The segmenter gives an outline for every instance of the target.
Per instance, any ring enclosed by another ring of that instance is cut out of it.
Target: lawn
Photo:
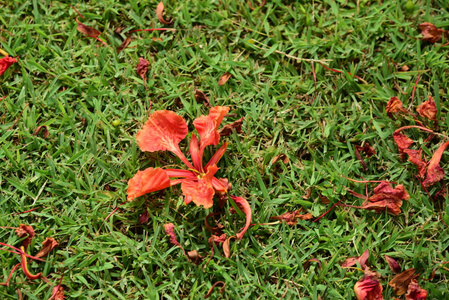
[[[174,23],[162,24],[156,14],[157,1],[68,1],[32,0],[0,1],[0,58],[7,54],[17,59],[0,78],[0,243],[20,247],[22,240],[14,231],[22,224],[31,225],[36,233],[26,251],[35,256],[49,236],[60,244],[41,261],[28,259],[28,270],[33,274],[41,273],[48,280],[28,279],[20,265],[12,275],[8,286],[0,286],[0,299],[49,299],[59,283],[68,299],[203,299],[215,282],[223,282],[211,292],[209,299],[355,299],[354,288],[368,268],[377,273],[384,299],[406,299],[387,284],[395,276],[384,256],[391,256],[404,271],[415,267],[419,286],[428,291],[428,299],[449,299],[449,200],[446,189],[447,176],[425,188],[417,166],[400,153],[392,133],[403,126],[422,126],[401,131],[414,141],[409,149],[420,150],[428,163],[442,143],[448,140],[449,124],[447,98],[449,86],[448,34],[434,44],[423,40],[419,24],[429,22],[449,30],[447,3],[441,0],[383,1],[359,0],[269,1],[261,8],[259,0],[243,1],[164,1],[163,18]],[[209,114],[210,106],[224,106],[230,109],[219,128],[243,118],[241,131],[234,130],[204,151],[205,162],[226,141],[227,150],[218,164],[217,178],[227,178],[232,185],[228,193],[247,199],[252,211],[252,225],[240,240],[230,239],[227,258],[221,243],[207,243],[211,235],[204,219],[214,211],[216,218],[207,218],[211,226],[219,222],[228,238],[245,226],[245,215],[230,198],[221,211],[217,205],[208,209],[185,202],[179,185],[127,201],[128,182],[139,169],[181,167],[182,161],[167,151],[143,152],[135,138],[151,114],[161,110],[173,111],[187,122],[190,134],[178,145],[187,155],[196,117]],[[387,181],[395,188],[401,183],[410,196],[396,214],[359,208],[366,203],[359,196],[373,197],[378,181]],[[2,245],[0,250],[1,282],[6,282],[12,269],[21,262],[21,253]],[[172,244],[163,227],[172,222],[177,239],[186,252],[196,250],[202,258],[192,262],[179,247]],[[270,218],[298,210],[313,217],[291,224]],[[431,96],[436,108],[435,121],[420,115],[416,109]],[[99,41],[77,30],[78,22],[100,31]],[[387,102],[396,95],[404,105],[399,112],[387,113]],[[368,262],[341,267],[348,258],[361,256],[368,249]],[[148,72],[142,78],[136,70],[141,57],[149,62]],[[439,167],[448,170],[449,158],[444,152]],[[368,144],[376,151],[372,157],[359,148]],[[128,36],[131,42],[119,54],[117,49]],[[167,28],[175,30],[131,32],[150,28]],[[200,101],[197,90],[203,92],[209,101]],[[219,79],[228,72],[228,82]]]

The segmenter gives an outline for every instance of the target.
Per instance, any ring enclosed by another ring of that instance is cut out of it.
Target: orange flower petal
[[[191,155],[191,159],[196,170],[200,171],[198,172],[203,172],[202,167],[202,155],[199,148],[199,143],[197,138],[195,134],[192,134],[192,136],[190,142],[189,151]]]
[[[406,149],[403,151],[409,156],[408,161],[409,161],[415,165],[418,169],[419,173],[417,174],[422,178],[424,178],[426,171],[427,163],[421,158],[422,156],[422,150],[418,150]]]
[[[200,136],[200,146],[201,152],[207,145],[217,145],[219,141],[220,137],[218,130],[218,128],[224,117],[229,111],[229,107],[217,106],[211,108],[208,116],[202,116],[196,119],[193,123]]]
[[[394,140],[398,147],[398,150],[401,155],[401,158],[405,157],[404,156],[404,150],[409,148],[413,143],[413,140],[412,140],[404,134],[403,134],[399,131],[395,131],[393,134],[393,136]]]
[[[140,196],[156,191],[164,189],[170,186],[170,180],[168,175],[163,169],[159,168],[154,169],[152,168],[148,168],[143,171],[138,171],[128,182],[127,199],[131,201],[132,200]]]
[[[182,182],[181,187],[182,191],[186,198],[185,201],[186,204],[192,200],[197,206],[203,205],[205,209],[213,207],[213,197],[215,193],[212,183],[213,176],[217,172],[218,168],[214,165],[214,166],[209,167],[207,173],[203,177],[196,180],[186,179]]]
[[[397,97],[393,96],[395,97],[391,97],[387,104],[386,109],[387,114],[390,118],[391,117],[393,113],[406,112],[407,112],[403,107],[402,101]]]
[[[55,247],[59,245],[57,241],[53,238],[52,237],[48,237],[42,244],[43,244],[43,246],[41,250],[34,256],[37,257],[44,257],[48,255],[48,253],[52,251]]]
[[[423,183],[424,186],[427,187],[432,185],[441,180],[444,176],[444,171],[439,165],[442,155],[449,144],[449,140],[448,142],[443,143],[436,152],[435,152],[428,165],[427,172],[427,176]]]
[[[248,229],[251,223],[252,217],[252,213],[251,208],[247,200],[241,197],[238,197],[231,195],[230,196],[241,210],[245,213],[246,217],[246,221],[245,225],[236,235],[238,239],[242,239],[244,235]]]
[[[206,165],[205,167],[206,171],[210,165],[216,165],[220,160],[222,156],[223,156],[225,152],[227,147],[227,143],[224,143],[216,152],[209,161]]]
[[[174,152],[178,147],[179,142],[185,138],[188,132],[187,124],[183,118],[172,111],[163,110],[154,112],[147,121],[142,129],[137,134],[137,140],[142,151],[147,151],[151,152],[168,150]]]
[[[435,103],[430,95],[428,101],[426,101],[422,103],[418,106],[417,111],[421,117],[424,117],[430,120],[434,121],[436,120],[437,108]]]

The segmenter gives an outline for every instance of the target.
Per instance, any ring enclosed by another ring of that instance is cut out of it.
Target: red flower
[[[0,60],[0,75],[3,75],[8,68],[14,63],[18,61],[16,59],[12,57],[7,56],[1,59]]]
[[[229,111],[228,107],[217,106],[210,109],[209,115],[197,118],[193,123],[199,135],[199,141],[196,135],[192,134],[189,150],[192,164],[181,151],[178,144],[187,136],[188,132],[187,124],[183,118],[171,111],[164,110],[154,112],[137,135],[137,140],[141,150],[150,152],[161,151],[169,151],[176,155],[187,166],[187,170],[175,169],[150,168],[138,172],[128,183],[127,199],[131,200],[148,193],[164,189],[172,185],[181,184],[181,188],[184,195],[185,204],[192,202],[199,206],[210,209],[213,205],[213,198],[216,192],[227,193],[228,189],[227,181],[216,178],[215,174],[218,170],[217,164],[226,150],[227,144],[225,143],[219,148],[206,165],[203,165],[203,154],[206,146],[218,144],[220,139],[218,128],[224,117]],[[251,220],[251,211],[246,200],[236,196],[235,202],[242,207],[247,217],[247,225],[245,231]],[[243,235],[241,231],[239,238]]]

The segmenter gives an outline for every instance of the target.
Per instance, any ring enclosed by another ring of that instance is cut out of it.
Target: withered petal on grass
[[[20,224],[20,225],[15,231],[19,238],[27,237],[22,241],[22,245],[26,250],[30,244],[32,240],[35,236],[35,232],[32,226],[30,225]]]
[[[218,84],[219,86],[223,86],[228,81],[232,75],[229,73],[227,72],[223,74],[219,79]]]
[[[396,295],[402,295],[406,293],[409,285],[411,281],[419,276],[419,274],[415,274],[416,270],[417,269],[411,268],[393,277],[393,278],[389,283],[389,287],[390,285],[393,289]]]
[[[49,300],[53,299],[54,300],[62,300],[66,299],[65,297],[65,293],[64,288],[60,285],[56,285],[58,286],[53,287],[52,292],[52,296]]]
[[[426,173],[427,162],[425,162],[422,158],[422,150],[418,150],[406,149],[403,151],[409,156],[408,161],[409,161],[415,165],[418,169],[418,174],[420,178],[424,178]]]
[[[270,217],[270,220],[273,220],[284,221],[289,225],[293,226],[297,224],[298,219],[305,220],[309,220],[313,218],[313,217],[310,213],[300,214],[300,213],[304,211],[301,209],[299,209],[292,212],[287,212],[278,216],[274,216]]]
[[[383,290],[379,280],[379,274],[371,271],[367,268],[365,271],[365,274],[362,279],[355,284],[354,290],[357,300],[383,300],[382,292]]]
[[[48,255],[53,249],[59,245],[59,244],[54,238],[50,237],[47,237],[43,243],[42,242],[43,246],[42,249],[34,256],[36,257],[44,257]]]
[[[173,22],[170,18],[166,20],[165,20],[163,16],[163,12],[165,7],[162,1],[160,1],[156,9],[156,13],[158,20],[162,23],[166,25],[170,25],[174,23]]]
[[[384,256],[384,257],[388,264],[392,272],[396,274],[400,272],[401,270],[401,268],[398,262],[393,258],[389,256],[385,255]]]
[[[387,115],[392,118],[392,114],[395,113],[408,113],[406,109],[404,109],[402,102],[398,97],[394,96],[392,97],[391,97],[387,104],[386,109]]]
[[[437,109],[436,105],[431,96],[429,96],[428,101],[426,101],[422,103],[418,106],[417,111],[421,117],[424,117],[430,120],[435,121],[436,121]]]
[[[39,126],[38,126],[34,133],[33,134],[33,135],[37,135],[40,131],[43,131],[44,138],[47,139],[49,136],[49,132],[47,128],[47,126],[43,125]]]
[[[233,130],[234,130],[239,134],[243,133],[242,132],[242,125],[244,118],[245,117],[243,117],[238,120],[230,124],[225,125],[224,127],[219,130],[220,137],[221,136],[228,136],[232,134]]]
[[[121,53],[125,48],[127,48],[131,41],[132,40],[131,37],[126,37],[126,38],[118,48],[117,46],[117,54]]]
[[[399,153],[401,154],[401,158],[404,158],[404,150],[409,148],[413,143],[413,139],[412,141],[409,137],[397,130],[393,133],[393,137],[396,144],[397,144]]]
[[[139,58],[139,62],[137,66],[137,73],[145,82],[146,78],[146,74],[149,66],[149,61],[141,57]]]
[[[211,107],[211,105],[208,97],[201,91],[197,89],[195,91],[195,98],[197,102],[203,102],[207,107]]]
[[[95,38],[98,37],[101,33],[101,32],[84,24],[80,22],[78,22],[77,30],[82,33],[88,36],[89,37]]]
[[[182,248],[182,247],[178,241],[176,235],[174,231],[174,224],[172,223],[166,223],[168,224],[164,224],[164,229],[166,233],[169,237],[170,243],[177,246]]]
[[[6,56],[0,59],[0,75],[3,75],[9,67],[17,61],[15,58],[7,56]]]
[[[351,257],[345,260],[341,265],[342,268],[348,268],[353,266],[357,264],[358,263],[362,269],[365,269],[366,267],[366,263],[369,257],[369,250],[365,250],[361,256],[357,257]]]
[[[426,174],[426,178],[423,183],[424,186],[427,187],[431,186],[436,183],[443,179],[445,173],[443,169],[439,165],[441,159],[444,152],[446,148],[449,144],[449,140],[448,142],[443,143],[434,154],[430,161],[428,165]]]
[[[424,22],[419,25],[419,27],[423,36],[422,41],[427,41],[431,43],[435,43],[441,40],[442,37],[445,32],[445,30],[439,29],[433,24],[432,23]]]
[[[216,282],[215,282],[204,297],[205,299],[209,298],[213,291],[215,287],[219,286],[220,285],[221,285],[220,292],[222,294],[224,293],[226,284],[222,281],[218,281]]]
[[[148,223],[149,217],[150,217],[149,213],[147,209],[145,209],[145,210],[141,215],[138,220],[139,224],[143,225],[144,224]]]
[[[260,8],[264,7],[267,1],[268,0],[262,0],[262,1],[259,7]],[[255,9],[252,5],[251,1],[248,1],[248,5],[251,10],[255,10]]]
[[[423,300],[427,299],[428,294],[426,290],[422,289],[418,284],[418,282],[414,279],[412,279],[408,287],[407,294],[406,292],[405,299],[408,300]]]

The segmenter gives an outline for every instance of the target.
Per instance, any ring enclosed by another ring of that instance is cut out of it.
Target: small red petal
[[[383,289],[378,279],[378,274],[367,269],[365,270],[365,274],[361,280],[354,285],[354,290],[357,300],[383,300],[382,293]]]
[[[424,117],[430,120],[434,121],[436,120],[437,108],[435,103],[432,98],[430,95],[428,101],[421,103],[417,109],[417,111],[421,117]]]
[[[0,75],[3,75],[9,67],[17,61],[16,59],[12,57],[7,56],[0,59]]]
[[[427,187],[432,185],[441,180],[444,176],[444,171],[439,165],[440,161],[445,150],[448,145],[449,147],[449,141],[444,143],[443,143],[436,152],[435,152],[428,165],[427,172],[427,176],[423,183],[424,186]]]

